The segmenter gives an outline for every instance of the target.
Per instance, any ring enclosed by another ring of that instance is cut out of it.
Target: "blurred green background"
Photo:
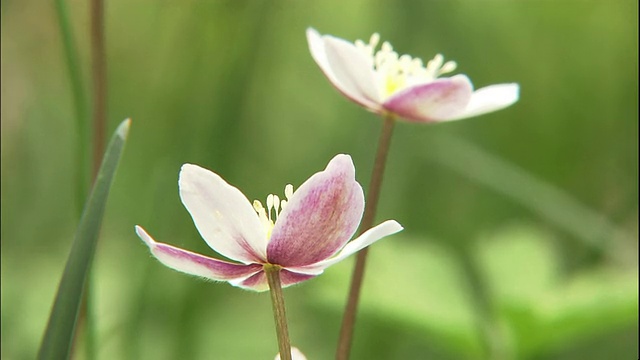
[[[428,60],[439,52],[459,63],[458,72],[468,74],[477,87],[504,82],[519,82],[522,99],[511,108],[470,120],[427,126],[401,123],[396,126],[378,213],[378,222],[392,217],[405,226],[405,231],[372,247],[353,351],[353,359],[634,359],[638,358],[638,5],[635,0],[339,1],[114,0],[106,3],[109,133],[126,116],[133,119],[130,137],[112,190],[92,275],[98,359],[272,359],[277,350],[269,297],[179,274],[159,264],[132,231],[135,224],[142,225],[159,240],[211,255],[178,197],[177,174],[185,161],[212,169],[253,199],[263,200],[268,193],[281,193],[286,182],[298,186],[337,153],[352,154],[360,183],[367,187],[381,120],[346,100],[330,86],[309,55],[304,32],[308,26],[352,41],[377,31],[399,51]],[[2,139],[1,257],[2,263],[2,359],[32,359],[36,353],[77,223],[77,155],[79,140],[57,16],[52,3],[35,0],[1,1]],[[285,290],[292,341],[311,359],[332,359],[353,260],[349,259],[317,278]],[[68,0],[86,92],[90,87],[88,2]],[[81,343],[77,358],[84,358]]]

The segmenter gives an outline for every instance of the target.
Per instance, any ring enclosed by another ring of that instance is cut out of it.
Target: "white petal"
[[[287,270],[304,274],[318,275],[322,273],[324,269],[344,259],[354,253],[368,246],[384,237],[388,236],[403,230],[403,227],[397,222],[393,220],[388,220],[379,225],[368,230],[360,236],[350,242],[335,256],[331,258],[311,265],[298,267],[287,267]]]
[[[269,263],[285,267],[310,265],[331,257],[344,246],[355,233],[361,220],[364,209],[364,192],[355,179],[355,168],[349,155],[339,154],[332,159],[324,170],[313,175],[299,187],[292,196],[285,209],[279,216],[272,233],[267,249]]]
[[[353,101],[373,111],[379,111],[381,108],[379,104],[379,95],[373,70],[373,61],[363,54],[352,44],[341,39],[326,35],[322,37],[315,29],[309,28],[307,34],[309,49],[313,58],[334,87],[344,95]]]
[[[484,114],[502,109],[511,105],[519,100],[519,85],[515,83],[510,83],[508,84],[498,84],[485,87],[474,91],[468,104],[463,113],[448,119],[446,121],[458,120]]]
[[[166,244],[156,242],[141,226],[135,226],[136,234],[147,244],[153,256],[166,266],[178,271],[192,275],[199,276],[218,281],[242,281],[262,270],[262,266],[258,264],[236,264],[209,257]]]
[[[473,93],[472,85],[467,76],[461,74],[448,78],[442,78],[429,82],[412,86],[395,94],[385,101],[383,105],[387,110],[398,115],[408,121],[413,122],[436,122],[455,117],[462,113],[468,105]]]
[[[261,263],[266,260],[266,251],[267,239],[265,230],[261,224],[257,215],[248,199],[236,188],[230,185],[215,173],[195,165],[186,164],[181,168],[179,183],[181,200],[191,215],[198,230],[209,246],[217,252],[231,259],[246,263],[256,262]]]
[[[260,292],[269,290],[268,281],[264,272],[265,271],[258,271],[252,276],[242,279],[228,281],[231,285],[245,289]],[[284,288],[313,278],[317,275],[309,274],[305,274],[293,272],[284,269],[280,271],[281,286]],[[248,267],[252,265],[244,265]]]

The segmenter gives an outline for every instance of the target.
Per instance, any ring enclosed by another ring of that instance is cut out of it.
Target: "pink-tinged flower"
[[[516,102],[519,96],[519,85],[514,83],[491,85],[474,91],[472,83],[466,75],[457,75],[450,77],[439,77],[455,70],[457,64],[452,61],[444,62],[443,56],[439,54],[424,66],[421,59],[405,55],[399,56],[388,42],[383,43],[380,50],[375,51],[380,39],[379,34],[373,34],[367,44],[360,40],[353,43],[328,35],[320,35],[315,29],[309,28],[307,32],[308,45],[312,56],[330,82],[345,96],[356,103],[375,113],[382,114],[392,114],[411,122],[436,122],[456,120],[475,116],[505,108]]]
[[[293,360],[307,360],[306,356],[297,348],[293,347],[291,347],[291,356]],[[281,360],[281,358],[280,353],[278,353],[275,358],[274,360]]]
[[[355,179],[355,168],[349,155],[337,155],[330,161],[325,170],[314,174],[294,192],[292,185],[286,185],[284,201],[275,195],[268,195],[265,209],[259,201],[254,201],[253,206],[240,191],[223,180],[219,175],[198,166],[190,164],[183,165],[179,176],[179,188],[181,200],[191,215],[198,231],[210,247],[223,256],[236,262],[223,261],[157,242],[140,226],[136,226],[136,233],[149,247],[153,255],[166,266],[185,273],[221,281],[226,281],[235,286],[256,291],[263,291],[269,289],[263,266],[280,266],[282,286],[287,286],[307,280],[321,274],[324,269],[384,237],[402,230],[401,225],[391,219],[367,231],[349,243],[360,222],[364,207],[364,198],[362,188]]]

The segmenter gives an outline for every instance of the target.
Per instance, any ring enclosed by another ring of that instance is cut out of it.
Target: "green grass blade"
[[[92,191],[84,209],[56,296],[54,304],[38,355],[38,360],[49,359],[55,360],[68,359],[82,296],[88,272],[94,253],[110,187],[121,156],[131,122],[128,118],[120,124],[111,140],[104,157]]]

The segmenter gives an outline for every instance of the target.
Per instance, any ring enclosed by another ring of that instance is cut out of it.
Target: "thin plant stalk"
[[[64,56],[69,78],[73,104],[77,142],[76,154],[75,187],[76,191],[75,200],[75,209],[79,220],[81,216],[88,192],[90,174],[96,172],[99,162],[91,168],[89,157],[89,118],[88,103],[83,84],[79,57],[73,35],[73,30],[67,5],[64,0],[55,0],[54,4],[61,36]],[[87,338],[87,359],[95,358],[95,332],[89,327],[86,332]],[[87,314],[87,300],[85,299],[81,308],[82,319]],[[92,290],[86,289],[87,294]]]
[[[280,272],[281,268],[275,265],[271,266],[266,265],[264,268],[269,285],[274,315],[279,351],[281,360],[292,360],[291,349],[287,323],[284,299],[281,285]]]
[[[106,58],[104,24],[104,0],[92,0],[90,6],[90,33],[92,64],[93,104],[92,127],[92,145],[91,178],[95,181],[99,170],[106,142],[106,103],[107,88],[106,75]],[[92,304],[93,292],[91,269],[89,267],[87,282],[78,321],[80,326],[85,330],[86,342],[86,355],[89,360],[95,359],[96,327]],[[77,331],[74,345],[79,333]]]
[[[93,92],[93,150],[92,173],[94,178],[97,173],[105,146],[106,136],[106,122],[107,116],[106,109],[107,99],[106,59],[104,23],[104,4],[103,0],[91,0],[91,42],[92,64]]]
[[[396,120],[393,115],[389,114],[384,117],[382,129],[379,139],[378,146],[366,200],[366,205],[362,221],[360,227],[360,234],[372,227],[375,218],[387,157],[389,151],[392,134]],[[345,306],[336,355],[336,360],[348,360],[351,348],[354,329],[361,288],[364,277],[368,248],[365,248],[358,252],[352,276],[350,288],[346,306]]]
[[[83,84],[81,71],[79,64],[79,58],[73,35],[72,25],[69,16],[68,9],[64,0],[55,0],[54,3],[59,26],[65,60],[69,77],[73,103],[78,145],[76,151],[76,160],[77,164],[76,169],[76,211],[79,219],[80,218],[89,188],[89,153],[88,104]]]

